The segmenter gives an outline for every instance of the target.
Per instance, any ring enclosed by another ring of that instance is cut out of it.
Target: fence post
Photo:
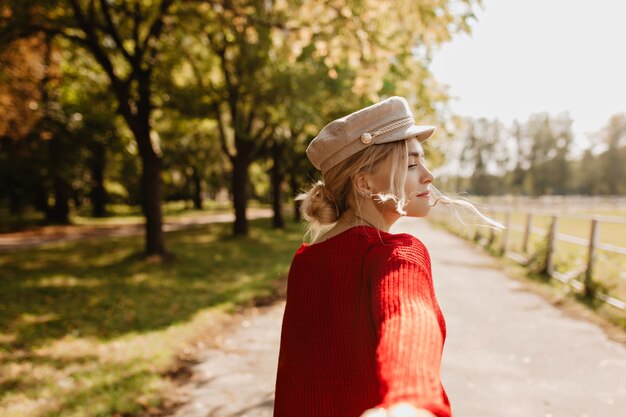
[[[489,234],[488,241],[486,246],[490,248],[492,246],[495,239],[495,234],[494,229],[495,228],[491,227],[489,229]],[[489,212],[490,217],[495,218],[495,213],[493,212]]]
[[[487,239],[487,247],[493,245],[493,241],[496,240],[496,234],[493,230],[493,227],[490,227],[489,230],[489,236]]]
[[[597,235],[598,223],[596,219],[591,219],[591,227],[589,243],[589,249],[588,254],[587,267],[585,272],[584,287],[584,292],[585,296],[590,297],[594,296],[593,282],[592,280],[593,266],[595,255],[595,250],[597,243],[598,237]]]
[[[545,268],[543,272],[547,274],[548,276],[552,276],[554,269],[553,259],[555,238],[556,233],[556,229],[558,221],[558,216],[552,216],[552,221],[549,229],[548,236],[546,260]]]
[[[522,250],[523,254],[528,252],[528,245],[530,237],[531,228],[532,222],[532,214],[528,213],[526,217],[526,222],[524,236],[523,241]]]
[[[507,249],[508,233],[508,232],[510,225],[510,213],[508,210],[505,214],[505,227],[506,227],[502,232],[501,253],[501,254],[505,254]]]

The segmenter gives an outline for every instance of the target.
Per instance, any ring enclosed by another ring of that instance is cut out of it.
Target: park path
[[[596,325],[570,317],[538,295],[525,289],[523,284],[504,275],[489,256],[461,239],[434,228],[422,219],[402,219],[393,227],[392,232],[406,232],[415,235],[427,245],[431,254],[436,294],[447,321],[447,339],[443,354],[442,379],[450,398],[455,417],[622,417],[626,408],[626,346],[612,340]],[[254,417],[271,416],[280,331],[284,301],[271,306],[253,310],[238,318],[232,331],[221,338],[216,347],[203,352],[200,363],[194,366],[192,379],[186,387],[190,401],[175,412],[171,417]]]
[[[0,251],[16,250],[53,243],[78,240],[96,237],[116,237],[141,235],[145,233],[144,223],[128,223],[130,224],[106,225],[65,225],[47,226],[25,231],[0,234]],[[217,213],[213,214],[195,214],[187,216],[166,218],[162,229],[166,232],[179,230],[197,225],[234,221],[234,213]],[[252,219],[272,216],[272,210],[267,208],[248,208],[246,214],[248,219]]]

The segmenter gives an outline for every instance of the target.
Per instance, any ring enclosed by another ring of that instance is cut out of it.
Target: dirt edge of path
[[[571,290],[564,286],[560,287],[551,285],[548,283],[535,280],[527,276],[527,270],[521,265],[517,265],[507,259],[496,257],[484,251],[489,255],[496,260],[504,273],[509,277],[522,284],[523,290],[531,292],[540,296],[549,303],[557,308],[569,317],[579,320],[587,321],[600,327],[609,339],[621,344],[626,347],[626,332],[619,326],[611,321],[600,313],[592,309],[576,299],[572,295]]]
[[[445,227],[435,222],[429,222],[429,225],[434,228],[445,232],[480,250],[494,261],[499,269],[503,271],[508,277],[518,282],[522,285],[522,290],[531,292],[540,296],[549,303],[557,308],[569,317],[579,320],[587,321],[600,327],[609,339],[621,344],[626,347],[626,331],[618,325],[614,323],[604,315],[592,309],[573,297],[570,289],[564,286],[558,288],[558,281],[553,285],[547,282],[542,282],[531,278],[526,267],[504,257],[495,256],[480,244],[463,238],[445,228]]]
[[[220,337],[216,338],[216,334],[225,335],[232,333],[239,324],[250,317],[262,313],[266,310],[271,308],[278,303],[284,301],[286,294],[286,277],[275,280],[273,290],[271,294],[256,297],[241,305],[236,306],[234,311],[220,318],[217,323],[213,323],[210,329],[195,336],[187,342],[183,348],[177,353],[172,366],[160,375],[170,381],[174,389],[165,393],[159,406],[146,409],[139,413],[126,415],[122,417],[167,417],[175,414],[177,410],[188,403],[192,399],[189,392],[189,386],[194,375],[193,370],[194,366],[202,362],[202,354],[206,348],[220,348]]]

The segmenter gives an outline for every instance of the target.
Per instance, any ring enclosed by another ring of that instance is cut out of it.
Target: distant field
[[[503,223],[506,219],[503,210],[511,210],[507,249],[521,253],[526,215],[529,211],[533,211],[532,223],[533,231],[529,237],[528,254],[533,254],[544,244],[553,215],[546,212],[553,212],[559,217],[556,234],[564,234],[587,240],[590,238],[591,226],[591,217],[600,219],[597,238],[599,243],[626,248],[626,207],[621,204],[617,207],[608,203],[606,208],[596,204],[585,204],[585,199],[577,198],[569,202],[565,199],[552,207],[548,204],[530,204],[522,209],[518,201],[508,206],[503,201],[491,202],[497,204],[497,210],[490,211],[483,205],[483,212]],[[626,302],[626,255],[597,249],[593,269],[593,279],[607,286],[608,294]],[[556,270],[563,273],[575,270],[584,270],[588,259],[588,247],[568,242],[557,240],[555,244],[554,264]],[[450,226],[462,235],[473,236],[476,226],[466,226],[453,220]],[[494,235],[494,247],[501,247],[502,232],[496,231]],[[489,235],[490,229],[481,227],[479,231],[484,236]],[[588,219],[579,218],[588,215]],[[611,218],[617,218],[614,223]],[[472,223],[471,219],[466,223]]]
[[[611,252],[597,249],[593,266],[593,278],[609,286],[609,294],[621,300],[626,301],[626,255]],[[555,266],[556,270],[563,273],[573,270],[582,270],[588,262],[588,247],[568,242],[557,240],[555,246]],[[598,226],[598,242],[626,248],[626,223],[602,222]],[[556,232],[589,240],[591,231],[591,220],[585,220],[577,218],[559,217]],[[533,232],[529,241],[529,253],[535,252],[540,244],[544,241],[551,222],[551,216],[542,216],[534,215],[532,221],[533,228],[541,228],[544,232]],[[509,230],[508,249],[521,252],[523,239],[523,231]],[[513,212],[511,216],[511,230],[516,225],[524,227],[526,219],[526,214]],[[612,211],[610,216],[626,219],[626,211],[622,212]],[[503,213],[493,214],[499,221],[504,221]],[[596,213],[589,216],[598,215],[610,215],[607,213]],[[502,237],[500,232],[498,237]]]

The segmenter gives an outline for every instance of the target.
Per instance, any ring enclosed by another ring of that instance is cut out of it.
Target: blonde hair
[[[313,241],[326,231],[334,226],[341,216],[350,209],[360,214],[360,207],[349,207],[350,202],[354,201],[358,205],[358,193],[354,184],[354,178],[360,172],[373,173],[387,158],[391,158],[390,178],[388,191],[371,195],[381,202],[394,201],[396,211],[401,214],[407,214],[403,209],[407,202],[404,189],[407,173],[407,163],[408,156],[407,141],[403,140],[388,143],[370,146],[352,155],[326,171],[323,176],[323,180],[315,182],[308,191],[298,194],[294,200],[302,201],[301,208],[302,217],[308,222],[306,234],[311,236]]]
[[[295,201],[302,201],[300,209],[301,215],[308,223],[306,233],[314,242],[321,235],[332,228],[346,211],[353,209],[356,214],[360,214],[360,209],[357,189],[354,185],[354,179],[357,174],[362,172],[369,173],[375,172],[381,164],[390,158],[391,165],[388,190],[374,194],[371,197],[382,203],[393,201],[395,211],[402,215],[406,215],[404,208],[408,202],[404,187],[408,170],[408,152],[407,139],[368,147],[352,155],[326,171],[323,175],[323,179],[314,183],[308,190],[299,194],[295,197]],[[478,216],[479,218],[497,228],[505,228],[500,223],[484,215],[471,203],[461,198],[452,198],[443,194],[430,183],[430,188],[434,197],[432,207],[440,203],[453,206],[455,214],[463,224],[454,206]],[[350,201],[356,203],[357,207],[350,207]]]

